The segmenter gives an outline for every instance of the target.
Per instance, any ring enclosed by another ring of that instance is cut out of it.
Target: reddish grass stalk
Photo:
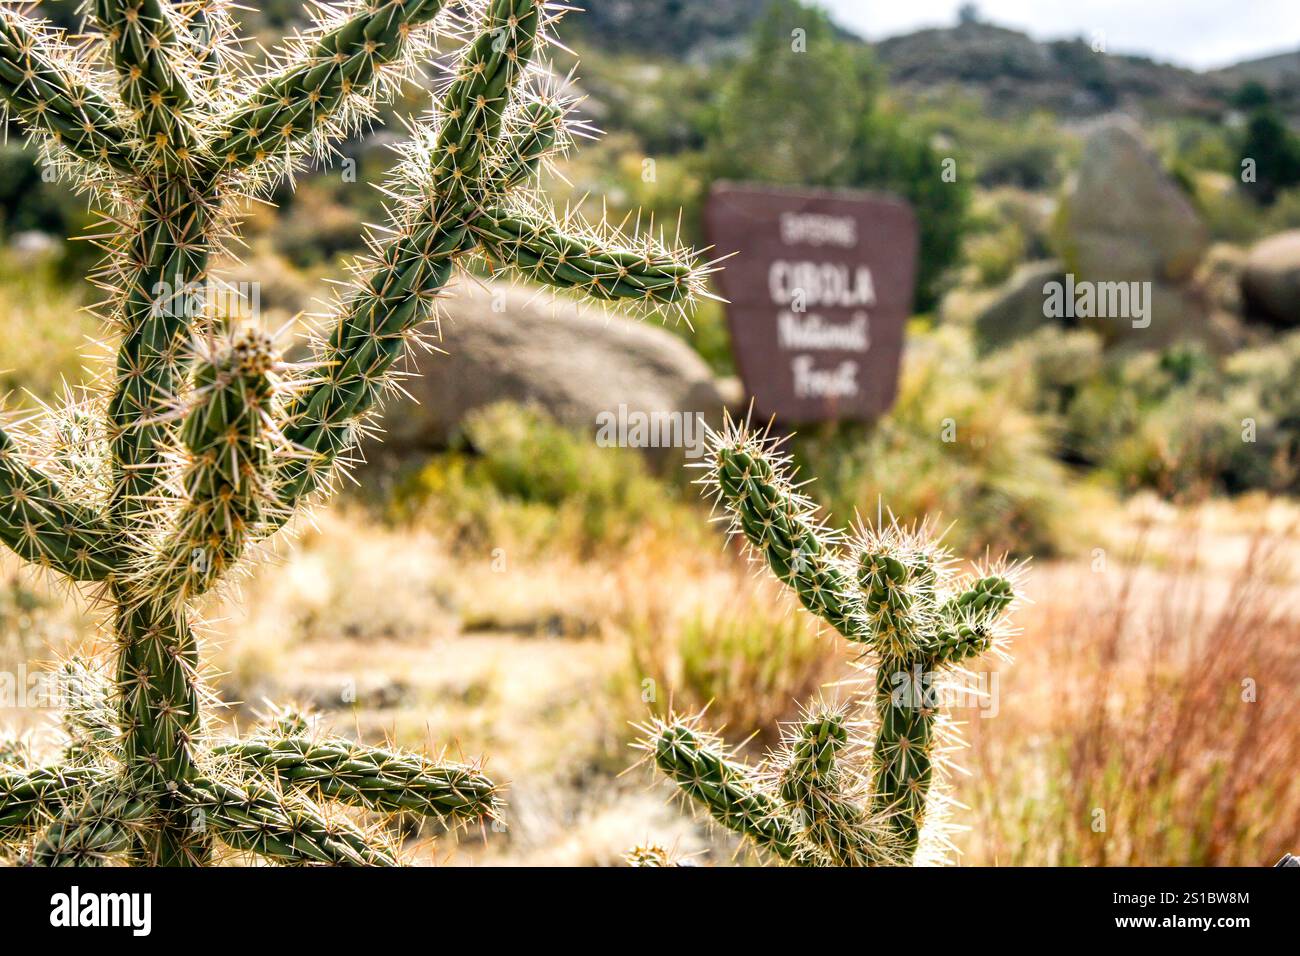
[[[973,806],[978,822],[965,840],[968,863],[1112,865],[1267,865],[1300,845],[1300,612],[1280,559],[1279,538],[1257,535],[1239,569],[1222,571],[1219,553],[1198,562],[1195,535],[1179,551],[1188,558],[1170,571],[1155,571],[1135,560],[1118,573],[1096,575],[1080,565],[1069,587],[1059,587],[1026,618],[1017,666],[1006,674],[999,720],[970,720],[975,775],[959,782],[959,798]]]

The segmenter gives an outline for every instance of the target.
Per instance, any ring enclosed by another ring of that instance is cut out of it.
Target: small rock
[[[1291,230],[1266,238],[1254,246],[1247,255],[1241,280],[1241,286],[1247,308],[1251,314],[1277,327],[1288,328],[1300,325],[1300,230]]]
[[[1044,315],[1045,287],[1049,282],[1064,282],[1062,264],[1054,260],[1027,263],[1019,266],[1012,275],[994,294],[994,298],[982,308],[974,319],[975,336],[981,351],[988,351],[1008,345],[1031,334],[1041,327],[1060,323]]]

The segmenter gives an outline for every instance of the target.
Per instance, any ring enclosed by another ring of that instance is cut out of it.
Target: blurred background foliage
[[[1088,118],[1138,103],[1149,117],[1143,128],[1217,240],[1242,244],[1300,224],[1300,138],[1293,130],[1298,99],[1291,86],[1226,75],[1214,80],[1133,57],[1097,57],[1081,39],[1042,44],[982,22],[972,9],[958,27],[868,44],[844,32],[816,7],[793,0],[672,5],[655,1],[657,19],[635,3],[611,2],[565,21],[561,36],[582,59],[567,85],[584,120],[607,132],[564,160],[552,188],[559,199],[598,195],[612,220],[635,215],[702,245],[702,206],[712,181],[726,179],[879,190],[903,196],[915,206],[923,232],[914,311],[899,404],[879,422],[808,429],[790,445],[798,461],[821,478],[812,491],[844,519],[883,500],[903,518],[938,512],[952,521],[959,550],[1047,554],[1071,547],[1064,519],[1100,487],[1124,493],[1145,488],[1183,500],[1254,490],[1296,492],[1300,338],[1282,335],[1228,357],[1186,350],[1138,354],[1106,349],[1092,333],[1046,331],[988,355],[966,327],[940,314],[945,295],[998,289],[1026,262],[1052,257],[1051,206],[1077,165]],[[457,534],[480,544],[520,520],[537,542],[573,527],[577,551],[621,537],[617,524],[653,522],[658,501],[681,498],[682,478],[620,463],[532,411],[512,423],[503,413],[466,424],[464,443],[389,486],[400,489],[390,514],[412,515],[422,500],[444,496]],[[95,217],[84,199],[45,175],[18,135],[0,145],[0,330],[6,351],[0,380],[18,406],[52,398],[63,381],[84,381],[84,346],[98,331],[81,309],[94,295],[80,278],[97,258],[91,242],[59,240],[83,234]],[[360,224],[381,219],[382,194],[366,185],[384,179],[402,116],[425,108],[425,84],[411,83],[378,124],[340,147],[342,152],[245,212],[249,249],[234,274],[261,282],[263,306],[287,317],[311,309],[316,285],[362,248]],[[708,302],[689,322],[673,326],[720,376],[734,373],[723,307]],[[239,12],[250,55],[306,21],[299,0],[272,0]],[[51,0],[40,11],[65,27],[77,24],[75,0]],[[979,54],[954,56],[947,46],[966,34],[980,40]],[[1242,183],[1240,157],[1254,157],[1262,174]],[[1256,443],[1243,446],[1240,420],[1256,419]],[[565,76],[574,63],[557,50],[557,73]],[[953,441],[938,439],[948,420],[958,423]],[[949,160],[958,174],[954,183],[939,174]]]
[[[1300,656],[1285,571],[1243,552],[1242,528],[1300,492],[1300,330],[1272,329],[1227,352],[1183,344],[1144,352],[1114,347],[1088,328],[1046,328],[1005,343],[983,342],[958,305],[1002,290],[1025,264],[1054,258],[1054,206],[1078,168],[1088,130],[1110,110],[1131,112],[1216,242],[1242,246],[1300,224],[1300,81],[1255,65],[1208,75],[1124,55],[1099,56],[1080,38],[1043,43],[984,22],[972,6],[959,25],[866,44],[798,0],[601,0],[562,24],[561,37],[582,59],[567,87],[585,120],[606,132],[560,164],[554,195],[615,219],[638,214],[701,245],[701,206],[717,178],[891,191],[914,203],[922,226],[921,265],[897,405],[879,421],[804,428],[787,447],[838,526],[889,511],[906,522],[932,517],[961,556],[1033,555],[1038,562],[999,721],[963,712],[974,747],[956,794],[975,824],[959,839],[970,863],[1261,864],[1300,840],[1298,695],[1277,692],[1241,718],[1238,675],[1268,675],[1290,689],[1300,677]],[[327,511],[279,561],[247,584],[249,601],[211,615],[227,702],[299,699],[333,711],[360,735],[418,745],[455,740],[511,780],[512,827],[471,852],[514,862],[609,862],[649,833],[701,853],[714,845],[627,770],[629,725],[652,711],[709,709],[708,721],[754,754],[815,690],[846,676],[838,644],[720,539],[679,461],[655,470],[634,449],[602,448],[533,407],[498,405],[471,414],[450,448],[408,461]],[[84,197],[49,179],[13,130],[0,148],[0,387],[8,410],[28,411],[103,363],[86,275],[97,253],[82,236],[95,218]],[[361,223],[381,220],[380,191],[401,117],[427,107],[427,83],[416,83],[338,155],[244,212],[248,247],[228,277],[256,280],[273,327],[313,309],[312,298],[360,247]],[[75,608],[0,565],[0,664],[11,670],[92,633]],[[712,302],[673,327],[720,377],[735,374],[723,306]],[[265,0],[239,11],[251,55],[305,22],[301,0]],[[77,25],[76,0],[46,0],[39,11],[67,28]],[[1103,838],[1089,826],[1093,807],[1111,807],[1112,833]],[[1118,581],[1098,574],[1098,549],[1124,568]],[[1242,181],[1244,156],[1254,157],[1261,176]],[[945,159],[955,162],[956,182],[940,179]],[[791,56],[797,28],[810,54]]]

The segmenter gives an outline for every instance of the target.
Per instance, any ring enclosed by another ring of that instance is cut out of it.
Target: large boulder
[[[1112,117],[1098,126],[1086,140],[1080,165],[1059,208],[1055,232],[1056,246],[1077,289],[1087,287],[1099,297],[1117,283],[1126,283],[1130,301],[1146,303],[1141,315],[1097,313],[1080,323],[1101,332],[1108,340],[1137,348],[1158,348],[1189,338],[1220,348],[1226,344],[1207,307],[1190,283],[1209,243],[1208,231],[1193,204],[1142,139],[1139,128],[1128,118]]]
[[[1247,255],[1241,281],[1243,295],[1250,312],[1274,325],[1289,328],[1300,324],[1300,230],[1291,230],[1266,238],[1254,246]]]
[[[974,319],[975,337],[981,351],[989,351],[1002,347],[1031,334],[1043,326],[1061,324],[1058,320],[1047,317],[1044,306],[1046,297],[1045,287],[1051,282],[1064,282],[1062,263],[1053,260],[1022,264],[979,310]]]
[[[1095,281],[1155,281],[1177,283],[1190,277],[1208,244],[1208,232],[1193,205],[1145,143],[1136,125],[1127,119],[1112,119],[1099,126],[1086,140],[1079,170],[1060,207],[1057,238],[1068,268],[1076,272],[1080,278]]]
[[[413,364],[418,374],[402,382],[415,401],[384,415],[384,443],[368,450],[372,456],[444,448],[468,412],[496,402],[511,401],[540,406],[563,424],[597,433],[604,421],[617,421],[619,414],[652,413],[703,414],[710,423],[717,422],[726,401],[704,360],[680,338],[659,326],[657,320],[635,321],[524,288],[495,284],[484,287],[466,283],[445,304],[440,352],[419,355]],[[654,447],[645,449],[654,459],[681,453]]]

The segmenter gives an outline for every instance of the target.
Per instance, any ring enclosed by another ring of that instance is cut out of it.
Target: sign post
[[[918,233],[915,217],[906,202],[882,195],[855,191],[828,191],[720,183],[711,190],[705,216],[709,239],[718,254],[738,253],[720,274],[721,293],[731,302],[726,311],[738,371],[759,415],[789,424],[873,418],[888,410],[896,395],[904,325],[910,313],[917,265]]]

